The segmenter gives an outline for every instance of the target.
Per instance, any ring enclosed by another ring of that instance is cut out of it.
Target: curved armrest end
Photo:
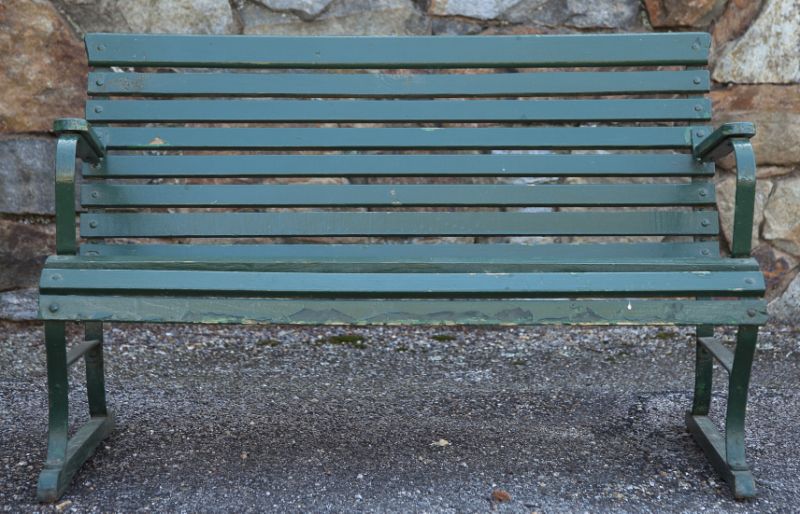
[[[93,129],[88,121],[78,118],[63,118],[54,120],[53,131],[60,136],[69,135],[74,135],[79,137],[80,143],[77,149],[77,156],[86,161],[93,163],[99,162],[105,154],[105,150],[104,145]]]
[[[705,161],[718,159],[725,156],[733,151],[731,140],[735,138],[744,139],[749,139],[755,136],[756,130],[755,125],[750,122],[735,122],[723,124],[710,134],[706,134],[702,131],[692,131],[692,151],[695,158]]]

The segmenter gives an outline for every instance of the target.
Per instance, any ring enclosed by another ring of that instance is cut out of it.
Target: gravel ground
[[[38,325],[0,324],[5,337],[0,349],[0,512],[258,512],[269,511],[488,512],[796,512],[800,503],[800,460],[798,456],[800,397],[797,386],[800,368],[800,329],[773,325],[763,330],[754,373],[747,446],[761,496],[753,502],[736,502],[684,429],[682,416],[691,399],[693,346],[690,330],[646,328],[579,329],[534,327],[489,329],[450,327],[220,327],[177,325],[106,326],[107,383],[110,407],[117,417],[117,428],[78,475],[62,501],[54,507],[35,504],[35,481],[45,455],[46,399],[42,330]],[[76,424],[85,412],[80,365],[73,372],[73,413]]]

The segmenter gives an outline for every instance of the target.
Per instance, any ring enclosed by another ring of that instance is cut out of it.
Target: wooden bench
[[[755,184],[752,124],[734,123],[712,129],[707,65],[710,37],[702,33],[473,37],[275,37],[88,34],[86,40],[90,67],[86,119],[58,119],[56,182],[57,255],[49,257],[41,278],[40,315],[45,324],[49,398],[49,453],[37,487],[40,500],[53,501],[63,493],[73,475],[113,427],[106,405],[102,347],[104,322],[337,324],[466,324],[684,325],[697,326],[696,383],[687,427],[738,498],[754,496],[754,482],[745,460],[744,423],[747,391],[758,327],[767,321],[763,278],[750,254]],[[730,257],[720,255],[713,160],[730,153],[735,156],[737,182]],[[67,367],[84,357],[91,421],[69,437]],[[725,431],[717,431],[708,418],[714,358],[730,375]],[[87,340],[66,349],[65,322],[82,322]],[[737,325],[735,351],[713,336],[715,325]],[[421,244],[420,238],[455,237],[442,244]],[[79,199],[79,237],[76,233],[76,194]]]

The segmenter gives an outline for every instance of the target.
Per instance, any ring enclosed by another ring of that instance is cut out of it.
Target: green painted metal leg
[[[102,361],[102,345],[97,345],[85,354],[87,366],[87,374],[91,419],[70,438],[68,434],[69,417],[68,404],[68,365],[66,343],[65,322],[47,321],[45,325],[45,338],[47,358],[49,410],[48,443],[47,460],[39,478],[37,493],[40,502],[54,502],[62,495],[77,470],[92,454],[100,442],[106,437],[113,427],[112,417],[106,413]],[[102,327],[87,326],[87,337],[95,336],[98,330],[102,333]]]
[[[712,337],[714,333],[714,327],[709,325],[697,326],[696,333],[696,351],[695,382],[693,403],[691,411],[693,415],[705,415],[709,414],[712,389],[713,371],[713,357],[698,340],[702,337]]]
[[[755,497],[756,493],[754,480],[745,459],[744,426],[748,387],[756,342],[758,328],[751,326],[740,326],[738,332],[733,367],[730,373],[728,399],[724,437],[717,429],[705,413],[688,412],[686,418],[688,428],[715,468],[729,484],[735,498],[742,499]]]
[[[103,326],[101,322],[85,322],[85,340],[96,340],[100,342],[85,354],[86,376],[89,409],[91,417],[100,416],[107,416],[107,411],[105,393],[105,380],[103,354]]]

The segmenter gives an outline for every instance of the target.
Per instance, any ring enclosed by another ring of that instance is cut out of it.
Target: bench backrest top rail
[[[466,68],[620,66],[706,65],[711,39],[707,33],[682,33],[567,35],[533,35],[477,37],[449,36],[376,37],[221,36],[108,34],[87,34],[85,39],[90,66],[144,66],[254,68]]]

